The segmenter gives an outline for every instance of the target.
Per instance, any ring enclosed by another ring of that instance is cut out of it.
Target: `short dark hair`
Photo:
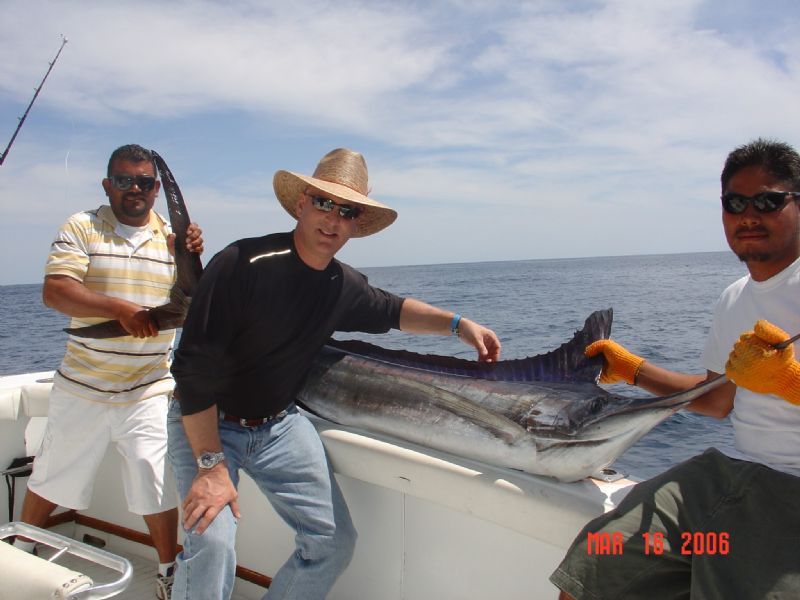
[[[752,166],[759,166],[780,182],[787,184],[791,187],[791,191],[800,191],[800,156],[796,150],[786,143],[774,140],[759,138],[732,151],[727,158],[721,174],[721,183],[722,191],[725,191],[731,178],[742,169]]]
[[[133,162],[149,161],[153,166],[154,173],[157,177],[158,173],[156,167],[151,151],[137,144],[128,144],[117,148],[110,156],[107,168],[107,176],[110,177],[113,162],[118,159]]]

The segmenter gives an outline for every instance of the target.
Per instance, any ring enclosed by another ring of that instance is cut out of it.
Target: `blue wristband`
[[[458,325],[459,325],[461,318],[461,314],[455,313],[452,319],[450,329],[451,327],[451,335],[459,335]]]

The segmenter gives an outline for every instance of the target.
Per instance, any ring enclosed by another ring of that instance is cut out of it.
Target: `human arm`
[[[451,335],[451,325],[453,321],[454,313],[443,310],[412,298],[406,298],[403,302],[400,315],[400,330],[414,333],[429,333],[443,335]],[[458,335],[464,342],[474,347],[478,351],[479,361],[496,362],[500,356],[501,344],[496,334],[491,330],[462,316],[457,325]]]
[[[152,337],[159,334],[158,326],[146,308],[132,301],[90,289],[83,283],[92,262],[93,251],[91,247],[92,227],[86,221],[86,213],[80,213],[71,217],[60,229],[52,246],[48,261],[42,296],[45,305],[71,317],[82,318],[88,317],[105,318],[118,321],[126,333],[138,338]],[[193,222],[186,230],[186,248],[192,252],[203,252],[202,230]],[[175,234],[170,234],[166,239],[169,252],[174,255]]]
[[[757,393],[774,394],[795,405],[800,405],[800,364],[795,358],[793,344],[779,350],[776,345],[789,339],[789,335],[778,327],[764,320],[759,320],[755,325],[753,330],[742,334],[734,345],[726,365],[726,375],[738,385]]]
[[[230,476],[224,460],[210,469],[199,469],[182,504],[184,529],[189,530],[196,525],[196,533],[202,534],[225,506],[229,504],[234,517],[241,518],[238,503],[238,493],[230,478]],[[217,407],[214,405],[200,412],[183,416],[182,420],[185,432],[195,458],[204,452],[222,452],[222,447],[218,427]]]
[[[698,374],[689,374],[668,370],[631,353],[621,345],[611,340],[599,340],[586,347],[586,355],[591,357],[603,354],[603,368],[600,379],[600,383],[616,383],[622,381],[642,388],[658,396],[665,396],[686,391],[717,376],[715,372],[707,371],[705,376]],[[704,394],[691,402],[686,408],[691,412],[721,418],[727,415],[732,410],[735,386],[729,382]]]
[[[195,458],[204,452],[221,452],[222,448],[218,426],[218,385],[223,385],[227,361],[226,352],[236,331],[236,319],[242,315],[240,305],[236,302],[238,286],[234,283],[238,252],[236,248],[228,247],[214,258],[198,284],[185,321],[180,343],[175,353],[171,371],[176,383],[176,396],[180,402],[184,430]],[[203,533],[224,507],[229,504],[234,515],[239,519],[238,494],[223,460],[209,470],[199,469],[183,502],[183,525],[187,530],[195,526],[198,534]]]
[[[45,305],[71,317],[80,318],[92,317],[118,320],[127,333],[136,337],[145,337],[158,335],[157,327],[143,307],[137,303],[92,289],[84,284],[98,252],[92,240],[99,235],[99,225],[106,210],[110,215],[110,207],[100,207],[97,219],[93,218],[94,212],[84,212],[73,215],[61,226],[51,246],[47,261],[42,296]]]
[[[140,338],[158,335],[158,329],[145,308],[130,301],[98,293],[89,289],[81,282],[68,275],[46,275],[43,288],[43,301],[45,305],[71,317],[103,317],[117,320],[130,335]]]

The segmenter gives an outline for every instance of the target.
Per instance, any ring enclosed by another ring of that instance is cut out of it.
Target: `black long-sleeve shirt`
[[[365,275],[334,259],[322,272],[307,266],[297,255],[291,232],[235,241],[212,259],[195,290],[172,367],[182,411],[185,415],[199,412],[215,404],[225,412],[243,418],[260,418],[280,412],[295,398],[316,353],[335,331],[357,331],[382,333],[398,327],[403,298],[369,285]]]

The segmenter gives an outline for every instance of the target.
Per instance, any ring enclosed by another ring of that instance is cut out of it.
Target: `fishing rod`
[[[0,157],[0,165],[2,165],[23,124],[39,93],[53,67],[58,59],[60,54],[67,42],[67,38],[61,35],[63,41],[53,61],[49,63],[49,67],[38,87],[36,89],[33,97],[23,115],[19,120],[17,127],[6,148]]]

